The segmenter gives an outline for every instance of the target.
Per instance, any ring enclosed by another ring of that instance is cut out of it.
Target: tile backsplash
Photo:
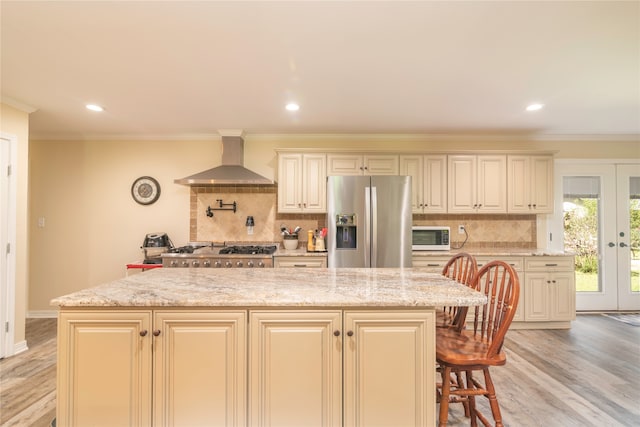
[[[239,242],[281,242],[280,225],[284,224],[288,228],[301,227],[300,242],[306,242],[307,230],[314,230],[326,226],[326,215],[292,214],[277,214],[277,184],[272,185],[231,185],[191,186],[190,217],[190,241]],[[438,214],[413,214],[413,225],[438,225],[451,226],[451,246],[458,247],[465,238],[465,234],[458,234],[458,224],[464,225],[469,235],[464,247],[469,249],[492,248],[536,249],[536,215],[511,215],[499,214],[495,215],[477,214],[470,215]],[[218,199],[225,204],[236,202],[237,209],[235,213],[231,210],[215,210],[219,205]],[[247,234],[246,220],[248,216],[253,216],[255,224],[253,234]],[[212,217],[207,216],[206,211],[209,206],[214,208]]]

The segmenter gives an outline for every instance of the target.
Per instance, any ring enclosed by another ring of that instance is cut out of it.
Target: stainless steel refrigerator
[[[327,212],[328,232],[326,240],[329,267],[359,267],[363,268],[412,267],[411,232],[412,221],[411,198],[411,176],[328,176],[327,181]]]

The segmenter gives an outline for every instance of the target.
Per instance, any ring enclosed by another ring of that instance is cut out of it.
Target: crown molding
[[[21,102],[12,98],[5,96],[0,96],[0,102],[7,105],[17,109],[23,112],[29,113],[30,114],[38,110],[38,109],[27,104]]]

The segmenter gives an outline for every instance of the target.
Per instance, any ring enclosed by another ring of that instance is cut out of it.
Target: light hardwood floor
[[[507,364],[492,370],[505,423],[508,427],[631,426],[640,425],[640,327],[631,326],[600,315],[579,315],[571,330],[529,330],[509,331],[506,338]],[[56,324],[55,319],[27,319],[27,332],[28,352],[0,361],[0,426],[23,426],[48,427],[55,414],[55,374],[56,352],[55,344]],[[452,405],[449,420],[451,426],[468,426],[468,420],[463,417],[461,405]],[[481,399],[481,406],[487,407]]]

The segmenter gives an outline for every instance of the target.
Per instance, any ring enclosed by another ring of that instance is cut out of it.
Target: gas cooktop
[[[236,245],[234,246],[228,246],[223,248],[218,251],[220,255],[230,254],[253,255],[271,255],[277,250],[277,246],[273,245],[262,246],[254,245]]]

